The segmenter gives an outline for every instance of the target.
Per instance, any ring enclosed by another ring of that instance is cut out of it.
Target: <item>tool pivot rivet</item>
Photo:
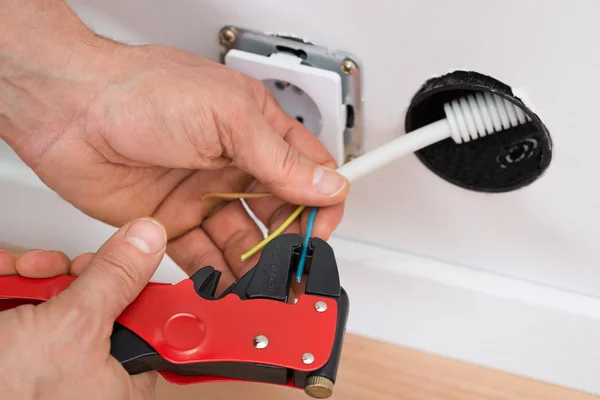
[[[305,364],[309,365],[313,363],[315,358],[314,359],[314,355],[311,353],[304,353],[302,356],[302,362]]]
[[[315,308],[317,312],[321,313],[327,310],[327,303],[323,301],[319,301],[315,303]]]
[[[267,347],[268,343],[268,339],[267,337],[263,335],[258,335],[260,336],[256,336],[253,341],[254,345],[255,348],[259,349],[263,349]]]

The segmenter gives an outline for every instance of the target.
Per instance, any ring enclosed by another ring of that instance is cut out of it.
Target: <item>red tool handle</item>
[[[52,278],[36,279],[25,278],[18,276],[4,276],[0,277],[0,312],[24,304],[36,304],[48,300],[68,287],[73,281],[75,277],[67,275],[61,275]]]
[[[196,294],[192,280],[186,279],[175,285],[155,283],[148,284],[138,297],[118,318],[119,323],[138,335],[151,346],[165,359],[176,364],[211,362],[241,362],[277,366],[302,371],[314,371],[325,365],[329,358],[335,337],[337,318],[337,303],[334,299],[303,294],[295,305],[266,299],[241,300],[237,295],[230,294],[218,300],[207,300]],[[45,279],[33,279],[16,276],[0,277],[0,308],[3,303],[36,302],[45,301],[68,287],[75,278],[67,275]],[[173,382],[183,384],[207,381],[222,380],[217,377],[191,377],[164,373],[165,378]],[[253,338],[264,334],[270,340],[266,348],[255,348]],[[327,304],[327,312],[317,312],[314,305],[319,301]],[[305,352],[314,355],[314,361],[310,364],[305,364],[302,359]]]

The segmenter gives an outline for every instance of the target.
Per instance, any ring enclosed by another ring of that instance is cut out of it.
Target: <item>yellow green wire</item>
[[[241,256],[241,261],[244,261],[251,257],[263,248],[272,240],[283,232],[302,212],[306,206],[299,206],[281,225],[266,238],[254,247],[247,252]]]
[[[280,226],[265,239],[241,256],[241,260],[244,261],[251,257],[267,245],[271,241],[280,234],[301,214],[305,207],[306,206],[299,206]],[[203,201],[209,198],[214,197],[225,199],[259,198],[272,196],[272,193],[230,193],[214,192],[205,194],[202,198]]]

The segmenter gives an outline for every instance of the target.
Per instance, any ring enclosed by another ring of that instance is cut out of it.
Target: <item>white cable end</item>
[[[476,94],[454,100],[443,105],[446,118],[432,123],[389,142],[341,166],[338,171],[351,182],[404,156],[420,150],[430,145],[450,137],[458,144],[469,142],[500,131],[526,123],[531,120],[519,107],[499,96],[489,93],[476,93]]]
[[[485,93],[478,92],[462,98],[456,99],[448,103],[444,104],[444,110],[450,131],[450,135],[457,144],[464,143],[526,123],[531,120],[520,107],[498,95],[487,92]]]

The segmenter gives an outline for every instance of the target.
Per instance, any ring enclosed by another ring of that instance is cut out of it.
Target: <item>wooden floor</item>
[[[598,400],[598,397],[476,366],[413,350],[352,335],[347,335],[337,382],[332,400],[365,400],[369,399],[386,400],[519,400]],[[303,391],[274,386],[244,383],[215,383],[192,386],[176,387],[161,381],[158,388],[158,400],[234,400],[238,399],[251,400],[311,400]]]
[[[335,390],[330,400],[509,400],[599,400],[600,398],[540,382],[414,350],[353,335],[347,335]],[[276,386],[248,383],[211,383],[189,386],[173,386],[161,380],[158,386],[158,400],[311,400],[303,391]],[[17,256],[23,249],[9,249],[0,244],[0,250],[7,250]]]

